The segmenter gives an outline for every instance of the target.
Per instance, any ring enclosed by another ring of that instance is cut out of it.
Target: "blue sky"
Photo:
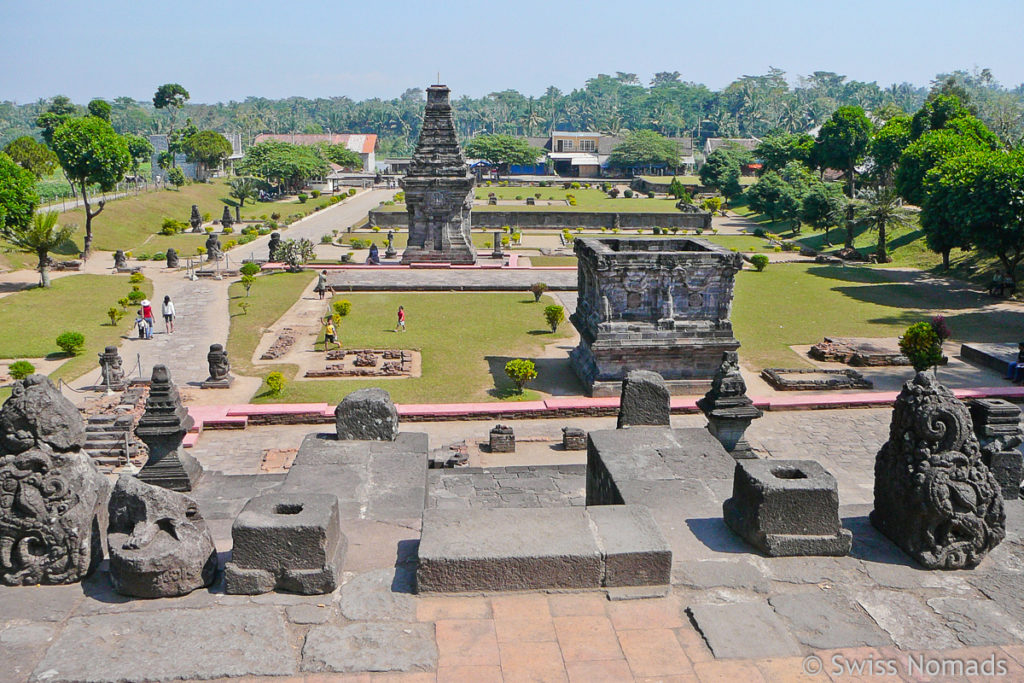
[[[550,84],[569,91],[597,73],[634,72],[646,83],[655,71],[680,71],[684,78],[718,89],[740,75],[765,73],[771,65],[786,70],[791,78],[817,70],[834,71],[858,80],[926,84],[940,71],[989,67],[1001,84],[1014,86],[1024,81],[1024,52],[1022,48],[1023,0],[874,0],[798,2],[794,0],[711,2],[604,2],[392,0],[385,2],[229,2],[185,0],[80,1],[0,0],[0,65],[0,100],[23,102],[62,93],[76,101],[125,95],[148,100],[159,83],[180,82],[191,92],[193,102],[240,100],[250,95],[270,97],[303,96],[395,97],[409,87],[426,87],[440,74],[456,95],[478,96],[507,87],[538,96]]]

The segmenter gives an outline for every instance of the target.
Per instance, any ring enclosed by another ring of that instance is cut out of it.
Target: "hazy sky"
[[[987,66],[1004,86],[1024,82],[1024,0],[857,0],[852,2],[777,0],[605,2],[419,0],[295,2],[155,0],[0,0],[0,100],[26,102],[62,93],[81,103],[93,97],[150,99],[158,84],[178,81],[190,91],[193,103],[241,100],[250,95],[270,97],[301,96],[395,97],[409,87],[426,87],[440,75],[456,95],[478,96],[508,88],[539,96],[549,84],[569,91],[597,73],[634,72],[646,83],[655,71],[680,71],[684,78],[720,88],[740,75],[765,73],[771,65],[785,70],[791,78],[817,70],[834,71],[862,81],[927,83],[939,72]]]

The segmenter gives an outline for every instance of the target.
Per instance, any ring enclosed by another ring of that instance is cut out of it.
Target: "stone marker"
[[[225,566],[225,591],[231,594],[259,594],[277,589],[308,595],[330,593],[336,589],[348,542],[340,529],[338,499],[335,495],[308,493],[279,493],[275,492],[250,499],[232,525],[233,557]]]
[[[397,256],[397,252],[394,248],[393,243],[394,235],[394,231],[389,229],[387,236],[387,246],[385,252],[385,258],[391,259]]]
[[[816,462],[809,460],[739,460],[736,464],[732,497],[723,504],[724,520],[731,529],[749,543],[769,556],[810,555],[847,555],[852,545],[852,533],[841,526],[836,479]]]
[[[280,246],[281,240],[280,232],[271,233],[268,245],[268,260],[271,262],[275,262],[278,260],[277,255],[277,251]]]
[[[725,351],[722,356],[722,363],[713,380],[711,390],[696,403],[708,419],[708,429],[722,444],[725,449],[736,458],[748,458],[755,457],[749,444],[744,437],[745,432],[753,419],[760,418],[763,414],[761,410],[753,406],[752,400],[745,395],[746,387],[738,366],[738,354],[734,351]]]
[[[489,448],[491,453],[514,453],[516,448],[514,432],[511,426],[498,424],[489,431]]]
[[[167,268],[179,268],[179,257],[177,251],[173,247],[166,250],[166,264]]]
[[[983,460],[999,483],[1004,500],[1015,500],[1019,498],[1024,465],[1020,448],[1024,438],[1020,425],[1021,409],[1014,404],[1002,399],[976,399],[970,403],[970,410],[976,435],[981,446]]]
[[[617,425],[619,429],[632,426],[670,426],[670,396],[664,380],[658,373],[646,370],[633,370],[628,373],[622,383],[619,411]]]
[[[202,388],[229,388],[233,382],[234,378],[230,373],[230,364],[226,350],[221,344],[211,344],[207,358],[209,369],[209,376],[201,385]]]
[[[335,413],[337,439],[354,440],[394,441],[398,433],[398,413],[388,392],[379,388],[373,387],[355,391],[344,398],[337,406]]]
[[[405,192],[408,217],[408,244],[402,256],[402,264],[417,262],[445,262],[453,264],[470,265],[476,263],[476,251],[470,236],[474,177],[469,171],[459,143],[452,117],[448,86],[434,85],[427,89],[427,99],[418,142],[411,161],[408,174],[399,182]]]
[[[146,402],[145,410],[136,428],[136,434],[149,448],[149,458],[137,477],[142,481],[176,491],[191,491],[202,476],[202,467],[194,457],[184,451],[181,445],[185,435],[192,427],[193,421],[182,404],[176,387],[171,381],[168,369],[163,365],[156,365],[153,369],[149,395]]]
[[[0,409],[0,566],[0,582],[9,585],[63,584],[80,581],[92,572],[103,559],[99,520],[105,508],[109,485],[92,460],[82,449],[86,436],[84,423],[79,412],[44,375],[35,374],[13,383],[11,396]]]
[[[587,434],[583,429],[572,427],[562,427],[562,444],[564,450],[586,450],[587,446]]]
[[[999,483],[985,465],[967,408],[951,391],[922,371],[913,380],[905,383],[894,407],[889,438],[877,454],[875,464],[874,507],[869,519],[873,525],[920,564],[930,569],[955,569],[974,568],[1005,536],[1005,513]]]
[[[126,389],[127,385],[123,368],[123,362],[118,353],[116,346],[106,346],[104,352],[99,354],[99,361],[102,373],[101,386],[107,387],[113,391],[122,391]]]
[[[217,554],[212,537],[195,501],[188,496],[144,483],[129,475],[121,474],[108,503],[109,521],[107,542],[110,556],[110,576],[114,589],[121,594],[144,598],[176,597],[212,584],[217,567]]]
[[[219,240],[215,234],[210,233],[206,241],[205,246],[207,258],[207,261],[217,261],[222,257],[221,244]]]
[[[226,204],[222,214],[221,223],[222,227],[226,228],[231,226],[234,221],[229,208]]]
[[[527,197],[526,200],[526,205],[527,205],[531,206],[536,205],[536,201],[534,197]]]
[[[489,196],[487,201],[488,205],[492,206],[496,206],[497,204],[497,197],[492,194],[493,195]]]
[[[493,231],[493,245],[491,258],[499,259],[503,258],[501,235],[502,235],[501,231]]]
[[[114,255],[114,268],[118,270],[127,269],[128,267],[127,258],[125,253],[123,250],[117,249]]]
[[[189,222],[193,232],[199,232],[203,222],[198,206],[193,204],[191,208],[191,213]]]

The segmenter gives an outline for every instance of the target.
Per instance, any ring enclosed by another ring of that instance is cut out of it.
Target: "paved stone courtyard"
[[[1019,501],[1007,501],[1007,538],[975,571],[922,571],[868,524],[874,454],[887,435],[889,411],[866,409],[767,414],[750,427],[750,443],[766,457],[816,459],[838,477],[843,524],[855,534],[850,557],[767,558],[746,547],[721,522],[721,503],[730,482],[707,482],[657,520],[673,549],[672,588],[666,596],[612,601],[602,592],[426,597],[415,595],[412,585],[420,520],[397,518],[372,505],[342,524],[349,541],[342,586],[330,596],[304,596],[276,593],[253,596],[226,595],[221,577],[211,587],[177,599],[130,600],[113,592],[105,568],[79,585],[0,589],[0,654],[5,658],[3,680],[100,681],[270,677],[274,680],[510,680],[796,680],[819,664],[832,680],[856,680],[855,666],[894,666],[894,679],[923,680],[918,663],[995,659],[1011,680],[1024,678],[1024,509]],[[209,470],[194,495],[213,533],[222,564],[230,552],[230,523],[248,498],[280,486],[284,473],[258,473],[265,448],[293,448],[315,427],[299,425],[206,433],[193,451]],[[428,505],[460,505],[471,515],[474,507],[533,505],[580,505],[584,451],[576,464],[518,466],[512,453],[498,466],[469,470],[430,471]],[[403,424],[403,432],[427,432],[432,448],[485,435],[489,422]],[[566,424],[588,430],[613,428],[615,417],[571,420],[527,420],[514,423],[518,437],[555,439]],[[702,426],[700,416],[674,416],[673,427]],[[373,482],[359,484],[372,498]]]

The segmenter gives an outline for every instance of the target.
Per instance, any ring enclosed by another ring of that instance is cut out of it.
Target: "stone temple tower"
[[[408,215],[409,237],[401,262],[405,264],[416,262],[444,262],[462,265],[476,263],[476,255],[470,234],[474,179],[470,173],[457,138],[452,117],[448,86],[434,85],[427,89],[427,100],[421,132],[408,174],[400,181],[405,192]]]

